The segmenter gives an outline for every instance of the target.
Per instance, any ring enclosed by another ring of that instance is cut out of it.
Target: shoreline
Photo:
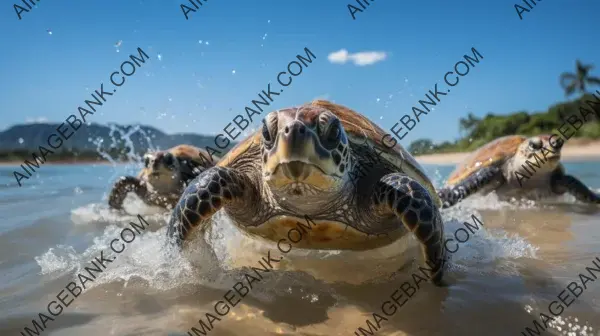
[[[600,140],[572,139],[564,146],[561,152],[561,161],[566,162],[600,161]],[[464,161],[471,152],[453,152],[451,153],[446,153],[430,154],[414,156],[417,161],[421,164],[455,165]],[[82,160],[78,161],[64,160],[65,161],[45,162],[44,165],[72,165],[85,164],[108,165],[112,165],[112,163],[106,160]],[[0,161],[0,167],[13,166],[20,166],[24,161]],[[129,164],[129,162],[120,161],[115,164],[122,165]]]
[[[564,162],[600,161],[600,140],[593,140],[573,139],[565,145],[561,151],[561,161]],[[452,153],[447,153],[431,154],[415,156],[415,158],[420,164],[455,165],[464,161],[472,152],[454,152]]]

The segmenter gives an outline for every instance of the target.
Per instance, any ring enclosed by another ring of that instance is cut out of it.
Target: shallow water
[[[95,279],[86,283],[86,289],[59,315],[48,321],[42,335],[187,335],[192,327],[200,328],[199,318],[208,324],[206,312],[217,316],[208,335],[312,335],[369,335],[368,319],[379,335],[521,335],[543,313],[553,317],[555,326],[547,330],[552,335],[600,335],[600,283],[592,278],[578,298],[557,317],[548,313],[548,306],[571,281],[579,281],[578,273],[589,274],[584,267],[594,267],[593,259],[600,265],[600,208],[577,204],[568,196],[540,204],[529,202],[498,202],[494,195],[471,199],[456,207],[443,211],[447,236],[451,235],[475,214],[485,225],[472,233],[452,257],[446,277],[447,287],[438,288],[422,281],[416,290],[412,274],[420,274],[414,263],[402,264],[416,252],[409,249],[398,255],[405,247],[400,243],[370,252],[314,251],[292,250],[276,267],[280,270],[267,272],[226,316],[216,315],[213,307],[249,270],[246,266],[256,266],[270,248],[273,257],[282,255],[274,246],[248,238],[221,217],[206,238],[211,246],[196,246],[182,255],[164,248],[165,223],[170,213],[146,207],[133,197],[128,199],[127,208],[131,216],[120,216],[106,209],[106,194],[115,178],[126,171],[133,173],[136,167],[101,165],[73,165],[69,166],[43,166],[40,176],[26,181],[26,187],[15,186],[11,167],[0,167],[0,291],[0,335],[17,335],[27,327],[34,329],[32,321],[40,312],[49,315],[46,307],[102,251],[110,251],[109,245],[131,221],[138,223],[135,214],[141,213],[151,226],[136,236]],[[567,171],[600,191],[599,162],[566,163]],[[440,184],[453,167],[425,166],[428,173]],[[386,304],[388,315],[382,312],[382,305],[395,291],[398,302],[408,300],[391,315],[391,304]],[[562,296],[568,304],[574,297],[568,291]]]

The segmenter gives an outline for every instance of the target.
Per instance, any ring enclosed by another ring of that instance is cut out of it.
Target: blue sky
[[[428,138],[438,141],[459,137],[458,119],[468,114],[507,113],[519,110],[538,111],[565,99],[557,78],[562,71],[574,71],[576,59],[599,66],[591,74],[600,75],[600,46],[597,33],[600,2],[592,0],[562,1],[543,0],[520,20],[514,8],[516,1],[446,0],[414,1],[376,0],[353,20],[346,6],[354,1],[328,0],[267,0],[253,1],[231,0],[209,0],[186,21],[179,5],[188,1],[158,0],[42,1],[19,21],[12,4],[17,2],[4,1],[0,9],[0,35],[4,51],[0,55],[0,102],[0,129],[33,120],[61,121],[76,110],[125,59],[140,46],[151,57],[89,120],[96,123],[147,124],[168,132],[220,133],[227,123],[257,96],[307,46],[317,57],[272,104],[273,109],[302,104],[318,97],[326,98],[360,111],[387,130],[437,83],[442,83],[444,74],[474,46],[484,58],[439,104],[402,142],[405,146],[417,138]],[[372,64],[360,66],[350,61],[343,64],[329,62],[328,55],[345,48],[350,54],[376,52],[386,57]],[[114,44],[123,40],[118,52]]]

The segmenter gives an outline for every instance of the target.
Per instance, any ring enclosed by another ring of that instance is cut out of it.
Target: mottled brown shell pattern
[[[502,137],[490,142],[476,150],[464,160],[464,162],[456,168],[450,175],[446,183],[447,186],[451,186],[459,182],[473,173],[482,168],[495,165],[500,165],[515,155],[519,146],[528,138],[520,135],[511,135]]]
[[[174,157],[179,158],[187,157],[191,160],[196,162],[201,165],[205,162],[211,162],[211,157],[205,149],[199,148],[189,145],[181,144],[183,145],[178,145],[167,150],[164,152],[170,152]],[[147,168],[143,168],[137,178],[145,176],[151,172],[151,170]],[[220,158],[213,155],[213,160],[216,161]],[[217,162],[213,162],[214,165]]]

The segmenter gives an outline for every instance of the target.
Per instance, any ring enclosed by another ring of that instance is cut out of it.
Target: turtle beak
[[[272,162],[274,174],[278,172],[290,180],[299,181],[306,179],[310,172],[314,155],[314,142],[311,138],[312,134],[303,123],[295,120],[284,127],[279,133],[277,147],[277,160]]]
[[[283,165],[285,175],[292,179],[298,179],[303,173],[305,165],[303,162],[295,161],[294,161]]]
[[[309,136],[305,125],[298,121],[293,121],[292,123],[284,128],[279,138],[279,149],[282,154],[283,161],[291,161],[296,159],[305,157],[308,150],[307,146],[312,142],[306,140]]]
[[[309,169],[309,165],[303,162],[297,161],[292,161],[290,162],[284,163],[280,165],[280,170],[281,168],[283,173],[289,180],[301,181],[305,180],[308,176],[310,172]]]

